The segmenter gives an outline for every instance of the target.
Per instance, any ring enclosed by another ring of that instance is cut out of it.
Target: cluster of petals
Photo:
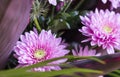
[[[48,0],[50,4],[54,5],[55,7],[57,5],[57,1],[55,0]]]
[[[91,45],[94,46],[102,47],[102,48],[107,50],[108,54],[111,54],[115,52],[115,49],[120,49],[120,14],[113,12],[115,11],[104,10],[106,11],[102,10],[98,11],[98,9],[96,9],[95,12],[91,11],[90,13],[86,14],[86,16],[80,16],[80,18],[82,22],[82,24],[85,26],[81,27],[83,28],[78,30],[81,32],[83,32],[81,33],[89,38],[83,41],[83,42],[87,41],[91,41]]]
[[[39,62],[40,62],[51,59],[64,56],[70,52],[64,48],[66,48],[66,44],[63,42],[61,38],[56,38],[56,35],[52,34],[50,30],[48,31],[42,30],[40,34],[39,34],[35,31],[30,31],[30,33],[26,32],[25,35],[21,35],[20,38],[20,42],[19,40],[14,48],[15,53],[16,53],[15,55],[18,60],[19,65],[17,66],[22,66],[22,65],[24,66],[22,67],[27,66],[38,63]],[[56,70],[60,70],[60,67],[58,66],[43,66],[45,67],[40,67],[32,69],[35,71],[47,71]],[[60,59],[62,60],[58,60],[50,63],[51,64],[59,64],[64,62],[68,59]]]
[[[57,0],[48,0],[49,3],[55,6],[57,5]],[[63,1],[65,0],[61,0],[59,1]]]
[[[101,54],[102,53],[97,53],[95,49],[91,49],[87,46],[84,47],[84,48],[80,45],[75,45],[75,47],[72,51],[73,56],[81,57],[84,56],[100,56]],[[99,77],[103,77],[102,74],[101,76],[97,76]]]
[[[113,8],[115,8],[120,7],[120,0],[109,0],[111,3]],[[108,0],[102,0],[102,1],[104,4],[107,3]]]
[[[87,47],[86,45],[83,49],[83,47],[79,45],[80,46],[75,46],[75,49],[72,50],[73,55],[76,56],[80,56],[78,57],[85,56],[100,56],[100,53],[97,54],[96,51],[97,50],[89,49],[88,45]]]

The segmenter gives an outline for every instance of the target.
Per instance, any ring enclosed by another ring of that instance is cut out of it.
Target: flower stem
[[[34,16],[34,22],[36,26],[36,29],[37,27],[38,31],[41,31],[41,28],[39,24],[38,19],[37,20],[36,16]]]
[[[78,5],[73,9],[76,10],[82,5],[85,0],[82,0],[78,2],[80,3],[76,4]]]
[[[54,16],[54,13],[55,7],[53,5],[52,10],[51,17],[53,20]]]
[[[65,12],[69,7],[72,2],[72,0],[70,0],[69,3],[68,3],[63,11],[65,14]]]

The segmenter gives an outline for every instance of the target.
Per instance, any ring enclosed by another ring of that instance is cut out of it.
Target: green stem
[[[41,31],[41,28],[39,24],[38,19],[37,20],[36,16],[34,16],[34,22],[36,26],[36,29],[37,27],[38,31]]]
[[[52,10],[51,17],[53,20],[54,16],[54,13],[55,7],[53,5]]]
[[[78,2],[80,3],[76,4],[78,5],[73,9],[76,10],[82,5],[85,0],[82,0]]]
[[[72,0],[70,0],[69,3],[68,3],[63,11],[65,14],[65,12],[69,7],[72,2]]]

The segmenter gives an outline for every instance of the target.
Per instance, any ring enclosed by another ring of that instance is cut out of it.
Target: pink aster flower
[[[55,6],[57,5],[57,0],[48,0],[49,3]],[[65,0],[58,0],[63,2]]]
[[[115,8],[120,7],[120,0],[109,0],[111,3],[113,8]],[[107,3],[107,0],[102,0],[102,1],[104,4]]]
[[[38,35],[39,34],[35,31],[34,33],[34,31],[30,31],[30,33],[26,32],[25,35],[21,35],[20,37],[21,41],[18,41],[15,47],[14,46],[14,50],[16,54],[18,61],[19,65],[20,64],[19,66],[23,66],[21,65],[27,66],[38,63],[39,62],[40,62],[50,59],[64,56],[70,52],[64,48],[66,48],[66,45],[63,43],[61,38],[56,38],[56,36],[52,34],[50,30],[48,31],[42,30],[40,34]],[[60,67],[58,66],[45,66],[43,67],[35,68],[32,70],[37,71],[47,71],[56,70],[60,70]],[[49,63],[52,64],[58,64],[62,63],[66,61],[66,59],[61,59],[63,60],[59,60]]]
[[[85,46],[83,49],[83,47],[79,45],[80,46],[76,45],[75,44],[75,49],[72,50],[72,54],[75,56],[80,56],[78,57],[85,56],[100,56],[101,54],[100,53],[96,53],[96,50],[90,49],[89,50],[88,46]],[[102,76],[97,76],[100,77],[104,77]]]
[[[90,37],[82,42],[88,41],[91,41],[91,45],[93,46],[98,45],[96,46],[102,47],[102,48],[107,50],[108,54],[110,54],[114,53],[114,49],[120,49],[120,14],[117,13],[116,15],[115,12],[111,11],[111,12],[107,10],[103,11],[103,10],[98,11],[96,8],[95,13],[93,12],[88,13],[87,15],[83,17],[84,16],[80,16],[80,17],[82,21],[82,23],[86,26],[81,27],[83,28],[78,30],[81,32],[82,32],[82,34],[88,37]]]
[[[77,46],[74,47],[76,48],[72,50],[73,55],[76,56],[100,56],[100,53],[97,54],[96,51],[97,50],[89,49],[88,46],[84,46],[86,47],[84,49],[83,47],[79,45],[79,47]]]
[[[55,0],[48,0],[50,4],[54,5],[55,7],[57,5],[57,1]]]

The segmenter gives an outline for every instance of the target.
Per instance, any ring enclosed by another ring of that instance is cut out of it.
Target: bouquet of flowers
[[[120,28],[120,0],[9,0],[0,0],[0,7],[1,11],[0,16],[0,24],[1,28],[0,33],[0,61],[0,77],[119,77],[120,72],[119,67],[120,69]]]

